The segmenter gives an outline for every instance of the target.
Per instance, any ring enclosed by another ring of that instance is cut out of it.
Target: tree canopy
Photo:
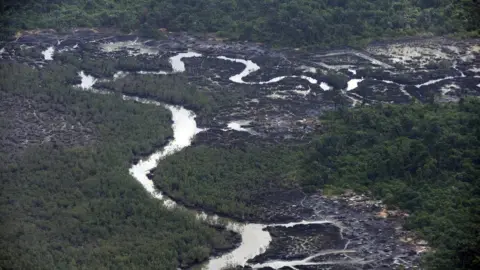
[[[267,0],[203,0],[199,1],[179,0],[140,0],[136,1],[126,0],[117,1],[109,0],[52,0],[32,1],[4,1],[2,21],[4,35],[22,29],[43,28],[66,29],[73,27],[116,27],[125,31],[138,30],[149,35],[154,35],[159,28],[166,28],[171,31],[186,31],[194,33],[216,33],[222,36],[237,40],[249,40],[284,45],[328,47],[349,45],[360,46],[373,39],[389,38],[414,35],[441,34],[477,35],[480,28],[480,5],[470,0],[404,0],[400,1],[384,0],[281,0],[277,1]]]

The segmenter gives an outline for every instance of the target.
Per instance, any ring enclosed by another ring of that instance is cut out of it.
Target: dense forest
[[[399,1],[387,0],[283,0],[279,1],[267,0],[204,0],[200,1],[182,0],[44,0],[35,1],[26,0],[5,0],[0,2],[2,14],[1,19],[3,37],[12,36],[17,30],[40,28],[68,29],[72,27],[116,27],[128,32],[139,29],[142,34],[150,36],[160,36],[159,28],[165,28],[171,31],[188,31],[194,33],[216,33],[220,36],[237,40],[246,40],[285,45],[325,47],[346,45],[361,46],[374,39],[421,35],[441,34],[477,35],[480,28],[480,5],[473,0],[403,0]]]
[[[97,95],[74,89],[69,82],[76,79],[75,67],[51,65],[39,70],[20,64],[0,63],[0,103],[2,108],[0,116],[0,182],[1,188],[0,195],[0,268],[5,269],[173,269],[206,260],[213,250],[229,247],[232,236],[200,223],[193,215],[179,211],[172,212],[164,208],[161,202],[149,198],[143,188],[128,173],[129,164],[135,157],[148,153],[164,144],[171,133],[171,114],[164,108],[127,102],[115,95]],[[40,129],[46,129],[48,136],[40,138],[39,143],[34,143],[33,134],[22,135],[29,127],[17,113],[23,106],[32,118],[24,120],[38,124]],[[8,140],[26,140],[13,145],[22,147],[11,147]],[[60,117],[65,120],[56,127],[55,119],[49,117]],[[82,142],[84,136],[91,138]],[[73,126],[82,126],[81,131]]]
[[[168,158],[155,171],[155,183],[167,192],[191,205],[203,205],[208,209],[241,217],[255,214],[256,208],[249,203],[259,197],[263,188],[271,186],[288,187],[301,186],[307,193],[322,188],[328,193],[349,189],[368,193],[383,200],[391,206],[407,210],[411,214],[407,221],[407,227],[418,231],[436,250],[425,260],[430,269],[477,269],[480,265],[480,226],[480,213],[477,208],[480,203],[480,100],[467,98],[456,105],[424,105],[417,103],[406,105],[379,105],[348,110],[341,109],[321,117],[324,132],[317,135],[313,143],[303,145],[261,146],[257,143],[228,148],[196,146]]]
[[[203,145],[188,148],[161,163],[154,172],[154,181],[160,189],[166,191],[170,196],[182,201],[186,204],[195,207],[201,207],[208,210],[243,219],[258,217],[256,201],[261,197],[266,188],[279,187],[293,187],[292,181],[300,175],[295,175],[295,171],[300,165],[304,149],[299,147],[297,152],[293,151],[294,147],[288,146],[276,146],[247,143],[237,147],[215,147]]]

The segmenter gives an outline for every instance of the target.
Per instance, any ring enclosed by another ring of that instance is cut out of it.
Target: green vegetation
[[[183,201],[188,205],[199,207],[227,215],[231,215],[241,218],[248,218],[255,217],[258,200],[267,187],[282,185],[286,187],[291,186],[293,181],[298,180],[294,170],[301,165],[299,163],[302,159],[302,152],[293,153],[292,147],[272,146],[261,147],[253,144],[247,144],[240,147],[232,148],[220,148],[201,145],[197,147],[191,147],[168,158],[158,166],[154,173],[154,181],[159,188],[167,192],[170,196]]]
[[[391,206],[407,210],[411,214],[406,227],[418,231],[436,250],[427,260],[428,269],[477,269],[479,265],[480,213],[477,208],[480,203],[480,100],[467,98],[456,105],[425,105],[414,103],[407,105],[379,105],[348,110],[342,109],[322,117],[325,132],[316,136],[314,143],[292,146],[264,146],[249,144],[240,147],[220,148],[197,146],[167,158],[155,172],[155,183],[174,196],[192,205],[201,205],[212,210],[242,217],[255,214],[257,209],[252,203],[266,187],[285,186],[302,186],[307,192],[326,187],[331,190],[353,189],[383,199]]]
[[[387,204],[407,210],[412,214],[408,221],[407,227],[418,231],[438,250],[429,258],[430,269],[477,269],[480,265],[480,214],[478,207],[480,202],[480,103],[477,99],[462,100],[459,105],[426,105],[414,104],[407,106],[378,106],[334,113],[324,119],[324,123],[329,127],[329,131],[318,138],[314,150],[305,163],[306,174],[303,185],[309,187],[320,187],[331,185],[371,192],[376,196],[384,199]]]
[[[370,0],[281,0],[277,1],[267,0],[260,1],[256,0],[207,0],[197,1],[175,0],[48,0],[35,1],[27,0],[4,0],[1,9],[3,14],[1,22],[4,35],[23,29],[45,28],[66,29],[73,27],[116,27],[125,31],[138,30],[141,34],[159,36],[158,28],[166,28],[171,31],[188,31],[194,33],[216,33],[227,38],[265,42],[282,45],[319,46],[323,47],[349,45],[360,46],[373,39],[429,34],[442,34],[477,35],[480,28],[480,6],[472,0],[404,0],[400,1]]]
[[[0,93],[2,97],[18,97],[20,102],[27,100],[32,112],[52,112],[56,115],[63,115],[67,121],[93,127],[93,141],[87,145],[68,144],[57,141],[45,142],[10,154],[0,147],[0,180],[2,188],[0,194],[0,268],[5,269],[172,269],[205,260],[214,248],[224,248],[229,246],[229,235],[198,222],[192,214],[179,211],[167,211],[161,202],[150,198],[141,186],[127,172],[132,159],[139,154],[145,154],[162,145],[171,134],[169,112],[163,108],[122,101],[119,97],[92,94],[73,89],[68,82],[74,78],[77,71],[74,67],[50,65],[38,71],[24,65],[1,63],[0,68]],[[9,120],[0,115],[0,139],[9,132]],[[46,127],[52,126],[48,119],[42,118]]]

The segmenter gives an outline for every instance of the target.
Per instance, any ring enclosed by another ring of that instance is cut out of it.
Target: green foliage
[[[161,202],[150,197],[128,172],[128,167],[135,156],[148,153],[162,145],[171,134],[170,113],[164,108],[123,101],[115,95],[96,95],[71,88],[69,81],[75,77],[77,70],[69,65],[62,68],[50,64],[40,71],[24,65],[2,63],[0,67],[0,94],[28,98],[38,110],[54,110],[76,122],[91,126],[97,131],[93,141],[85,146],[71,146],[56,142],[45,143],[27,148],[13,155],[0,148],[0,180],[2,188],[0,194],[0,247],[0,268],[5,269],[175,269],[203,261],[209,256],[213,248],[224,248],[229,246],[228,235],[199,222],[191,213],[165,210]],[[10,121],[0,116],[1,123]]]
[[[136,1],[126,0],[119,1],[109,0],[64,0],[60,1],[44,0],[42,1],[23,1],[23,6],[7,1],[5,13],[1,21],[4,36],[20,29],[45,28],[64,29],[75,27],[115,27],[125,31],[138,30],[140,34],[149,37],[156,37],[160,35],[159,28],[167,28],[172,31],[186,31],[198,33],[212,32],[232,39],[258,41],[282,45],[311,46],[323,47],[349,45],[354,46],[362,46],[372,39],[378,39],[430,33],[437,34],[445,34],[456,33],[460,36],[478,35],[480,6],[469,0],[454,1],[448,0],[426,1],[412,0],[396,1],[374,0],[297,0],[293,1],[249,0],[240,1],[234,0],[206,0],[198,1],[176,0],[140,0]]]
[[[329,130],[316,140],[315,147],[304,164],[305,174],[303,185],[309,187],[322,187],[330,185],[346,188],[352,188],[362,191],[368,190],[392,206],[397,206],[410,212],[412,216],[408,219],[407,228],[418,230],[437,251],[427,259],[429,269],[477,269],[479,265],[480,214],[478,207],[480,200],[480,102],[476,99],[466,99],[458,105],[428,105],[412,104],[408,106],[382,105],[332,113],[324,119],[328,124]]]
[[[219,148],[201,145],[189,148],[166,159],[160,164],[154,172],[154,182],[162,190],[166,191],[170,196],[182,200],[187,204],[227,215],[232,215],[244,218],[251,217],[256,213],[255,202],[266,188],[272,185],[290,186],[299,180],[295,169],[302,158],[302,152],[295,152],[292,147],[276,147],[270,146],[262,147],[252,144],[228,148]]]

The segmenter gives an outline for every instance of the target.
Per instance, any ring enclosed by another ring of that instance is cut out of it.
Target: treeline
[[[247,143],[240,146],[222,147],[195,146],[166,159],[155,172],[155,183],[173,196],[192,205],[239,217],[251,217],[258,214],[258,198],[266,189],[280,187],[303,187],[306,193],[322,189],[327,193],[340,192],[345,189],[353,189],[384,200],[391,207],[403,209],[410,213],[406,226],[420,233],[435,250],[425,259],[425,268],[430,269],[478,269],[480,261],[480,213],[477,208],[480,203],[480,103],[479,99],[466,99],[457,104],[442,105],[436,104],[378,105],[347,110],[343,108],[321,117],[324,133],[317,135],[313,143],[302,145],[284,145],[266,146],[257,143]]]
[[[347,45],[361,46],[373,39],[426,34],[445,34],[456,33],[460,35],[477,35],[480,28],[480,5],[473,0],[406,0],[402,1],[368,0],[285,0],[275,1],[265,0],[261,1],[253,0],[206,0],[198,1],[176,0],[143,0],[135,1],[125,0],[121,1],[107,0],[55,0],[32,1],[24,0],[20,1],[4,1],[2,21],[4,37],[20,29],[45,28],[65,29],[73,27],[116,27],[126,31],[137,30],[146,35],[159,35],[158,28],[166,28],[172,31],[187,31],[197,33],[215,33],[231,39],[256,41],[284,45],[329,47]]]
[[[0,268],[5,269],[178,269],[206,260],[213,250],[229,247],[232,236],[209,227],[196,220],[190,213],[166,210],[160,201],[151,198],[143,188],[128,173],[129,164],[136,156],[150,152],[166,142],[167,137],[172,135],[170,113],[164,108],[123,101],[116,95],[99,95],[80,91],[67,82],[75,77],[77,71],[67,67],[63,69],[52,64],[39,71],[25,65],[0,63],[0,91],[3,96],[17,96],[29,100],[33,110],[50,110],[94,129],[92,143],[85,146],[77,145],[69,146],[53,141],[29,147],[12,155],[0,148],[0,232]],[[0,123],[7,123],[11,120],[0,117]],[[41,119],[49,127],[48,119]],[[0,130],[0,134],[5,134],[9,130]],[[0,125],[3,129],[9,125]]]

